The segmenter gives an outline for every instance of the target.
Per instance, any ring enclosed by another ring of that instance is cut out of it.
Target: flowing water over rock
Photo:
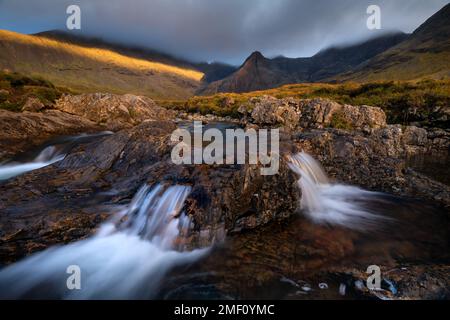
[[[73,164],[83,174],[111,181],[98,189],[84,190],[75,185],[71,194],[63,189],[50,189],[47,195],[62,197],[53,206],[70,213],[61,217],[70,218],[75,213],[84,218],[89,214],[75,206],[71,212],[66,197],[76,203],[91,199],[85,206],[98,211],[98,204],[108,204],[115,209],[109,220],[101,225],[94,236],[63,246],[52,247],[0,270],[0,298],[64,298],[68,299],[111,298],[251,298],[307,299],[312,298],[364,298],[362,291],[366,267],[375,263],[382,268],[384,285],[391,294],[397,291],[413,297],[440,296],[447,294],[436,290],[445,289],[449,262],[449,221],[445,211],[428,203],[364,190],[357,187],[330,182],[318,162],[306,153],[291,156],[288,163],[299,179],[285,165],[284,173],[266,180],[245,179],[246,190],[238,183],[245,174],[237,170],[235,176],[225,175],[231,168],[196,167],[180,176],[181,167],[164,166],[163,156],[153,157],[155,150],[166,150],[149,145],[147,137],[155,135],[155,125],[143,124],[133,137],[140,142],[116,138],[123,146],[117,154],[104,147],[114,145],[114,135],[101,143],[83,146],[67,156],[60,167],[52,166],[6,182],[2,186],[19,189],[13,182],[24,182],[20,186],[43,180],[49,175],[56,179],[67,173]],[[235,228],[227,237],[225,242],[210,248],[187,251],[194,246],[187,239],[193,227],[199,235],[214,221],[221,226],[223,217],[246,219],[238,214],[257,214],[264,211],[270,218],[252,230]],[[31,234],[40,239],[42,230],[50,230],[36,219],[36,232],[31,233],[21,224],[0,239],[5,244],[27,249],[31,246],[26,241]],[[15,202],[4,200],[7,217],[16,217],[23,212],[27,214],[40,206],[49,211],[39,193],[31,203],[28,198]],[[81,267],[81,290],[68,290],[66,282],[70,275],[65,271],[72,265]],[[300,214],[276,220],[273,215],[283,210],[293,214],[297,203],[296,183],[301,191]],[[120,187],[131,194],[112,192],[118,185],[117,177],[129,177],[132,173],[137,175],[136,186],[125,181]],[[111,164],[101,169],[112,176],[97,174],[102,154],[111,155]],[[78,166],[78,162],[96,153],[92,160],[93,171]],[[224,189],[231,187],[239,196],[246,192],[252,200],[243,208],[238,205],[246,200]],[[90,198],[95,192],[107,190],[114,194],[109,198]],[[93,219],[86,222],[80,219],[80,225],[91,230],[99,223]],[[80,179],[76,173],[57,183],[66,188],[68,181]],[[55,229],[54,234],[69,233],[79,225],[69,225],[70,230]],[[50,213],[40,211],[38,215],[53,224]],[[211,202],[209,194],[229,195]],[[146,171],[139,171],[143,164],[157,164]],[[286,191],[282,196],[270,196],[269,191]],[[145,185],[130,199],[137,187],[146,181],[152,186]],[[267,205],[261,206],[259,199],[266,193]],[[212,212],[221,206],[227,216]],[[110,168],[126,166],[127,170],[115,172]],[[174,174],[167,184],[157,183]],[[35,221],[25,214],[21,221]],[[158,164],[162,165],[160,173],[154,173]],[[425,279],[415,287],[418,277]],[[31,195],[41,186],[36,184]],[[39,153],[28,156],[34,160]],[[286,184],[274,183],[275,178]],[[193,220],[183,213],[183,207]],[[26,162],[26,157],[15,161]],[[196,175],[203,178],[187,179]],[[64,242],[60,237],[54,243]],[[161,128],[161,138],[166,135]],[[68,237],[69,241],[80,238]]]
[[[300,176],[298,184],[302,192],[300,207],[305,214],[316,223],[327,223],[355,229],[364,229],[371,226],[374,226],[380,217],[375,214],[368,211],[364,206],[364,201],[373,199],[380,194],[375,192],[371,192],[352,186],[330,183],[319,163],[315,159],[305,152],[302,152],[295,155],[289,156],[289,167]]]
[[[365,207],[369,211],[386,218],[375,229],[355,230],[338,225],[318,224],[299,215],[280,223],[273,223],[253,232],[229,236],[223,245],[215,247],[209,255],[188,267],[175,270],[164,281],[159,298],[170,299],[370,299],[386,298],[445,299],[450,297],[448,276],[450,256],[449,231],[450,223],[445,211],[427,202],[384,195],[366,201]],[[372,264],[381,268],[382,291],[371,291],[366,288],[367,268]]]
[[[5,180],[21,174],[47,166],[53,163],[64,159],[65,155],[58,152],[58,150],[53,146],[49,146],[44,149],[33,161],[25,163],[8,163],[0,165],[0,180]]]
[[[449,257],[449,220],[444,209],[431,203],[405,198],[401,198],[382,193],[366,191],[360,188],[330,182],[318,162],[304,152],[289,157],[291,169],[300,175],[299,184],[302,194],[300,206],[307,219],[299,215],[281,223],[273,223],[254,232],[230,236],[223,245],[215,248],[209,256],[186,269],[174,271],[166,281],[159,298],[172,299],[340,299],[389,299],[398,297],[399,292],[404,296],[412,298],[445,298],[449,296],[447,276]],[[377,291],[368,290],[366,286],[366,268],[374,264],[381,268],[381,289]]]
[[[0,298],[47,298],[92,299],[149,298],[154,295],[165,273],[175,266],[192,262],[204,255],[209,249],[199,249],[191,251],[183,251],[182,235],[187,232],[190,222],[181,210],[191,187],[178,185],[166,187],[159,185],[152,188],[144,185],[126,208],[119,208],[107,223],[103,224],[97,234],[93,237],[64,246],[51,248],[27,258],[0,271]],[[66,283],[69,276],[66,271],[69,266],[79,267],[81,279],[81,290],[69,290]]]
[[[6,180],[25,173],[34,170],[44,167],[64,159],[68,151],[77,144],[90,141],[103,136],[113,134],[107,131],[94,134],[85,134],[60,138],[46,144],[39,150],[37,155],[32,154],[26,154],[10,161],[0,163],[0,180]],[[49,143],[54,143],[53,145]]]

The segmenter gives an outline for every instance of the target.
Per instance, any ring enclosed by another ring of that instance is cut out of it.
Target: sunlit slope
[[[87,47],[37,36],[25,35],[8,31],[0,30],[0,68],[21,72],[26,74],[42,76],[60,86],[65,86],[76,91],[85,92],[106,91],[116,93],[127,93],[142,94],[157,98],[185,98],[191,96],[198,87],[204,74],[198,71],[162,63],[126,56],[110,50],[91,47]]]

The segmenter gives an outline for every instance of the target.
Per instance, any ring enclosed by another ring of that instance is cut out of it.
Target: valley
[[[219,62],[195,62],[159,51],[56,30],[27,34],[0,29],[0,299],[111,300],[136,299],[181,300],[234,300],[249,299],[316,300],[448,300],[450,296],[450,187],[449,183],[450,117],[449,43],[450,7],[447,3],[410,34],[391,31],[354,43],[323,48],[311,57],[291,58],[282,57],[268,58],[256,50],[239,67]],[[180,304],[174,314],[206,317],[211,309]],[[370,288],[367,269],[380,268],[379,288]],[[80,270],[78,286],[68,286],[68,270]]]

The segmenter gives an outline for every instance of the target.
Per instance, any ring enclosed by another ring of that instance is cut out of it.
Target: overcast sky
[[[410,33],[430,16],[450,1],[447,0],[250,0],[78,0],[0,0],[0,28],[25,33],[32,33],[54,29],[65,29],[67,16],[66,9],[69,4],[78,4],[81,9],[81,29],[82,33],[131,44],[149,47],[181,57],[196,61],[222,61],[238,65],[253,51],[258,50],[268,57],[279,55],[291,57],[310,56],[320,50],[333,45],[356,42],[375,35],[378,31],[368,30],[366,26],[367,15],[366,11],[368,4],[376,4],[380,6],[382,31],[399,30]]]

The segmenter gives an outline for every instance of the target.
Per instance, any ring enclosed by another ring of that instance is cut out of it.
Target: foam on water
[[[48,146],[39,153],[39,154],[33,161],[25,163],[7,163],[0,166],[0,180],[5,180],[19,175],[24,173],[44,167],[61,160],[64,159],[65,156],[66,155],[58,152],[55,146]]]
[[[0,298],[25,298],[29,297],[79,299],[109,299],[152,298],[157,292],[158,286],[167,272],[175,266],[193,262],[207,253],[209,249],[199,249],[191,251],[179,251],[183,248],[176,241],[186,230],[190,223],[189,218],[181,211],[185,200],[190,191],[189,186],[174,186],[166,187],[159,185],[151,188],[145,184],[137,193],[130,204],[125,208],[116,212],[109,221],[103,224],[97,234],[87,239],[63,246],[51,248],[31,256],[0,271]],[[69,265],[77,265],[81,271],[81,289],[69,290],[66,283],[69,276],[66,272]]]
[[[28,162],[21,162],[9,161],[0,163],[0,180],[6,180],[25,173],[42,168],[64,159],[68,151],[75,145],[84,141],[88,141],[91,139],[97,138],[113,134],[112,132],[108,131],[91,134],[82,134],[74,136],[65,137],[61,143],[57,145],[50,145],[41,150],[39,154],[32,160]]]
[[[365,202],[373,200],[379,195],[379,193],[367,191],[357,187],[347,185],[330,183],[324,171],[319,163],[311,156],[303,151],[299,153],[288,157],[288,164],[291,169],[300,176],[298,183],[302,193],[300,204],[300,209],[313,221],[317,223],[323,223],[343,226],[349,228],[362,230],[375,225],[381,217],[375,214],[364,207]]]

